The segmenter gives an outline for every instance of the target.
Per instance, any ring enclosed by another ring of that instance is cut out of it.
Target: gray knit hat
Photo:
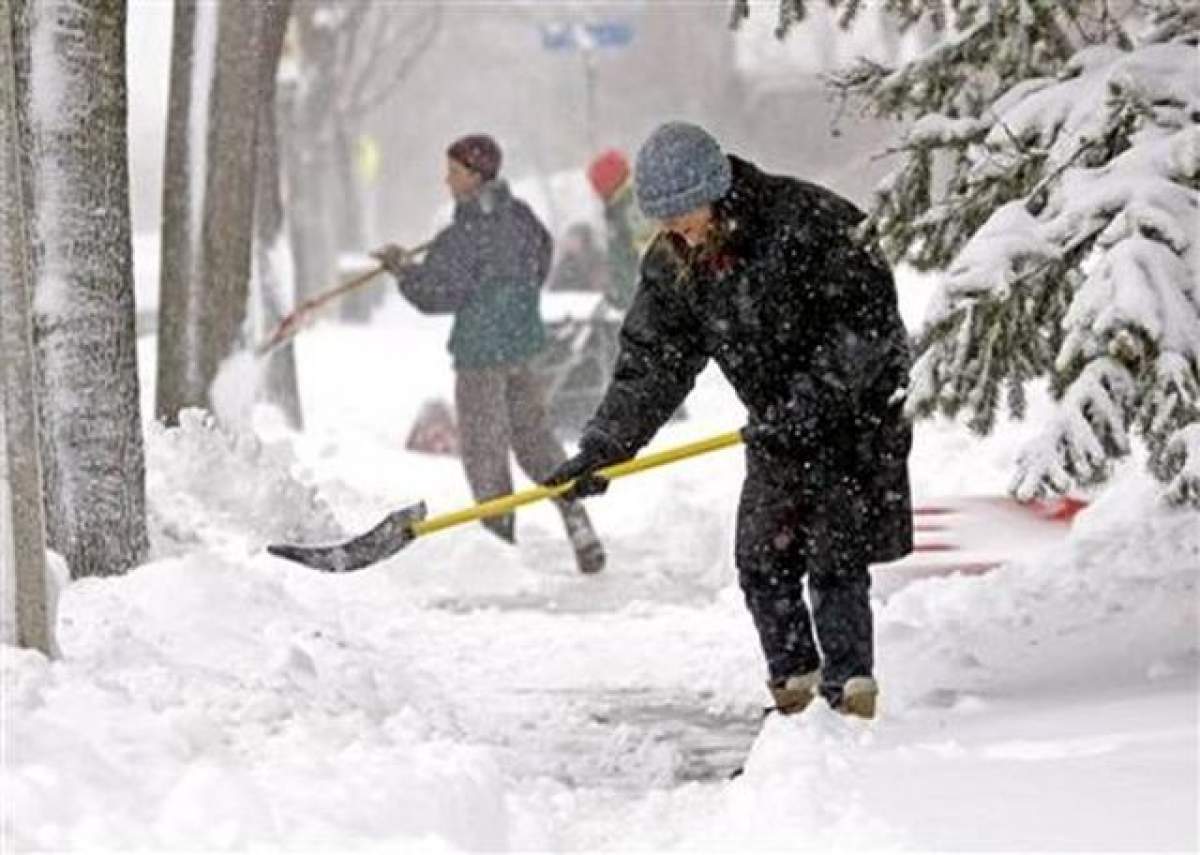
[[[732,179],[730,165],[719,144],[707,131],[695,124],[676,121],[660,125],[643,144],[637,155],[635,171],[635,182],[638,204],[647,217],[660,220],[674,217],[718,200],[728,191]]]

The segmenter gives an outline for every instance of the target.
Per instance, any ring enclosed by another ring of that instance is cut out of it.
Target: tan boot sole
[[[804,693],[797,691],[794,698],[789,697],[781,701],[778,697],[774,710],[784,715],[793,715],[802,713],[815,698],[815,694],[811,692]]]
[[[806,675],[789,678],[788,682],[793,685],[774,686],[769,687],[775,703],[775,710],[784,715],[793,715],[803,712],[807,707],[817,696],[820,679],[819,672],[813,672]]]
[[[877,692],[863,692],[853,696],[844,698],[839,710],[841,713],[867,719],[874,719],[876,711]]]

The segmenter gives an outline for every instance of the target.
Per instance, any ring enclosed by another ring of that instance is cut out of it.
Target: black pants
[[[867,512],[853,483],[842,480],[838,486],[812,492],[783,484],[776,471],[751,457],[739,507],[736,552],[740,586],[758,632],[772,682],[823,668],[824,686],[836,692],[850,677],[871,675],[873,667],[873,625],[869,594]],[[805,580],[812,605],[811,613],[805,599]]]

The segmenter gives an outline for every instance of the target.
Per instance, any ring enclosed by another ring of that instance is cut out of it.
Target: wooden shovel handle
[[[367,284],[386,270],[381,264],[342,284],[302,301],[294,310],[281,320],[272,333],[255,348],[256,356],[262,357],[297,334],[301,329],[314,319],[316,311],[325,305],[349,292]],[[415,256],[427,250],[432,242],[426,242],[406,252],[410,256]]]

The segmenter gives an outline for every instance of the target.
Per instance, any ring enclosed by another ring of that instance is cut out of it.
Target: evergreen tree
[[[896,261],[945,272],[921,333],[907,408],[912,415],[963,414],[975,431],[990,432],[1002,404],[1016,417],[1024,415],[1026,383],[1044,377],[1057,404],[1052,420],[1020,456],[1012,490],[1020,499],[1100,483],[1138,435],[1150,451],[1150,465],[1172,503],[1200,506],[1200,77],[1200,3],[1166,0],[1118,4],[1094,0],[886,0],[885,5],[906,27],[926,18],[944,32],[937,46],[894,69],[865,61],[831,79],[841,95],[863,97],[877,114],[906,121],[898,166],[878,189],[864,231]],[[804,18],[804,0],[782,0],[779,34]],[[830,0],[848,24],[862,5],[854,0]]]

